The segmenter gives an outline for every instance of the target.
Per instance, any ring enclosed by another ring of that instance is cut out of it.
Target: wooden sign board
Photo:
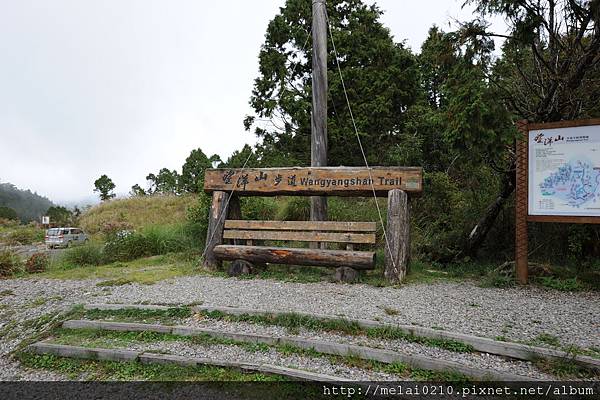
[[[388,191],[398,189],[411,193],[420,193],[422,189],[422,168],[402,167],[371,167],[370,170],[364,167],[296,167],[290,168],[232,169],[208,169],[205,173],[204,191],[209,193],[215,191],[234,192],[243,196],[267,196],[284,195],[309,196],[313,195],[352,196],[372,196],[374,188],[377,195],[387,196]]]

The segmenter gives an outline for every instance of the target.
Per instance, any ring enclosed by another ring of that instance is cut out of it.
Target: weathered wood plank
[[[311,242],[324,242],[349,243],[374,244],[376,240],[375,233],[369,233],[364,234],[358,233],[321,232],[293,231],[266,231],[244,230],[225,230],[223,234],[224,239],[264,240],[292,241]]]
[[[386,234],[387,238],[384,244],[385,254],[384,263],[385,267],[384,271],[384,275],[387,280],[393,283],[397,283],[402,282],[405,277],[407,272],[410,254],[410,224],[408,202],[408,198],[406,193],[400,190],[391,190],[388,196],[388,209]]]
[[[224,224],[227,216],[227,210],[229,194],[222,191],[213,191],[212,202],[209,217],[207,235],[206,246],[204,256],[203,267],[214,270],[221,266],[221,262],[215,258],[213,251],[214,247],[222,243],[223,237]]]
[[[356,196],[373,196],[373,187],[378,195],[386,196],[389,190],[398,189],[411,193],[418,193],[422,191],[422,168],[394,167],[373,167],[369,170],[364,167],[297,167],[293,168],[235,169],[206,169],[204,188],[205,192],[221,191],[234,192],[241,196],[255,195],[264,196],[287,195],[309,196],[316,195]]]
[[[354,232],[376,232],[377,226],[376,222],[348,222],[326,221],[275,221],[253,220],[227,220],[225,223],[225,229],[261,230],[274,230],[307,231],[315,230],[316,231]]]
[[[313,22],[312,27],[313,54],[312,63],[312,86],[311,145],[311,167],[322,167],[327,166],[327,151],[328,146],[327,127],[328,78],[327,73],[327,39],[326,0],[313,0],[312,5]],[[327,197],[311,197],[310,219],[314,221],[327,221]]]
[[[231,261],[240,259],[256,263],[268,263],[310,266],[337,267],[348,267],[361,270],[368,269],[373,269],[375,265],[375,252],[369,252],[330,250],[306,249],[254,246],[243,246],[219,245],[214,248],[214,254],[218,259]]]

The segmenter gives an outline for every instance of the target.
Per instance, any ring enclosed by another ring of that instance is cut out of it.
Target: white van
[[[82,229],[76,228],[51,228],[46,231],[45,242],[46,246],[50,249],[60,247],[70,247],[73,245],[84,244],[89,241],[88,237]]]

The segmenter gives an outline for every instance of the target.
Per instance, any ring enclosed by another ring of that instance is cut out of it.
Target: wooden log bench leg
[[[386,232],[387,239],[384,237],[385,264],[384,275],[387,280],[392,283],[399,283],[403,281],[407,273],[410,253],[410,222],[407,193],[399,189],[389,190],[388,199],[387,227]]]
[[[221,267],[222,265],[221,261],[215,257],[214,251],[214,247],[223,243],[223,236],[224,226],[227,215],[228,200],[229,196],[226,192],[220,191],[214,191],[213,194],[211,207],[209,216],[206,245],[203,264],[204,267],[210,270],[215,270]]]

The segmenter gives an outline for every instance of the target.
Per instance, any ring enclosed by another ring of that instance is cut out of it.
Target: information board
[[[587,217],[600,216],[600,125],[592,125],[549,129],[530,129],[528,135],[528,214],[534,216],[552,216]]]

